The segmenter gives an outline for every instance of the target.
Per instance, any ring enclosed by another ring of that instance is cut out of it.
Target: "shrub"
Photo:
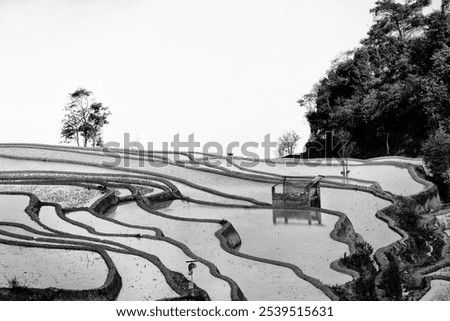
[[[355,289],[356,299],[360,301],[372,301],[377,300],[376,294],[375,283],[375,275],[371,274],[369,275],[365,275],[356,280],[355,285]]]
[[[402,280],[399,267],[397,261],[394,256],[390,253],[386,253],[386,256],[389,261],[388,267],[383,273],[381,283],[379,287],[385,290],[385,298],[389,300],[393,300],[397,301],[402,299],[402,293],[403,295],[402,286]]]
[[[19,281],[18,281],[16,276],[15,276],[10,279],[8,279],[8,283],[10,288],[12,289],[16,289],[20,287]]]
[[[355,244],[355,253],[349,256],[345,256],[341,259],[341,263],[345,266],[358,272],[360,276],[356,281],[354,285],[355,300],[376,300],[375,282],[376,270],[372,257],[373,249],[371,245],[365,242],[359,242]]]
[[[396,220],[399,224],[400,228],[408,232],[417,230],[420,225],[420,221],[421,217],[416,211],[416,205],[417,205],[415,201],[404,197],[399,197],[398,200],[397,210],[395,212]]]
[[[443,177],[449,182],[450,158],[450,134],[446,133],[443,128],[439,128],[434,134],[429,137],[423,145],[422,150],[423,157],[426,165],[435,176]]]
[[[373,267],[373,262],[371,256],[373,252],[373,249],[371,245],[365,242],[359,242],[355,244],[355,253],[349,256],[345,256],[341,259],[341,263],[349,268],[353,269],[359,272],[361,272],[371,266]]]

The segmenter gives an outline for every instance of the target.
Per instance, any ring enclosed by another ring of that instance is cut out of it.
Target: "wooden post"
[[[195,263],[195,262],[199,262],[195,260],[188,260],[190,261],[186,261],[186,263],[189,263],[188,268],[189,282],[188,289],[191,290],[191,296],[195,296],[194,281],[194,277],[193,272],[194,274],[194,269],[197,267]]]

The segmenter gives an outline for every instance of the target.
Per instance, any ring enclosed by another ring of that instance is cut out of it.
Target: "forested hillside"
[[[424,15],[423,10],[430,5],[431,0],[408,0],[404,1],[380,0],[372,10],[374,21],[367,35],[359,47],[343,54],[333,62],[325,77],[314,86],[311,92],[299,100],[300,105],[307,108],[307,118],[311,127],[311,142],[324,140],[326,131],[341,132],[348,132],[358,147],[355,156],[364,158],[385,155],[419,156],[422,152],[424,143],[435,136],[437,132],[444,141],[450,132],[450,0],[443,0],[440,10]]]

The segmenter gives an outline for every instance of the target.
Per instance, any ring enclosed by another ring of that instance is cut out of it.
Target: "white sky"
[[[56,144],[61,141],[59,135],[64,106],[68,100],[68,94],[81,86],[92,91],[96,100],[110,107],[112,115],[104,131],[104,140],[123,142],[123,133],[129,132],[132,139],[138,138],[142,143],[154,142],[155,149],[161,149],[161,141],[171,142],[177,132],[183,141],[192,133],[203,144],[209,141],[217,141],[225,145],[236,140],[242,143],[249,141],[261,142],[265,134],[270,133],[274,141],[284,130],[295,129],[306,140],[310,133],[297,101],[324,75],[331,62],[339,53],[356,47],[367,32],[373,20],[368,10],[374,6],[375,0],[134,0],[0,0],[0,142],[30,142]]]

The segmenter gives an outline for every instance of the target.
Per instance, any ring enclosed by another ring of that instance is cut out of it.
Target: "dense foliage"
[[[445,180],[450,180],[449,174],[450,168],[450,134],[446,133],[443,128],[439,128],[433,135],[431,135],[423,145],[422,150],[423,156],[428,168],[433,172]]]
[[[402,284],[401,273],[398,264],[397,260],[390,252],[386,253],[386,257],[389,262],[388,267],[383,273],[381,282],[380,286],[385,292],[383,297],[387,300],[393,300],[398,301],[402,300]]]
[[[430,5],[431,0],[406,0],[401,3],[391,0],[379,0],[371,11],[375,18],[367,36],[358,48],[345,53],[335,60],[324,78],[313,89],[298,102],[307,109],[307,118],[311,127],[312,141],[324,140],[327,131],[347,131],[358,146],[358,156],[363,158],[384,155],[401,155],[416,156],[420,154],[422,144],[438,130],[450,133],[450,23],[449,0],[443,0],[441,9],[428,14],[423,14],[423,9]]]
[[[345,291],[345,288],[334,287],[334,289],[341,298],[347,300],[356,300],[361,301],[376,300],[375,278],[377,271],[372,257],[373,253],[373,249],[371,245],[365,242],[357,242],[355,245],[355,251],[352,255],[341,258],[340,262],[342,265],[359,273],[359,278],[352,285],[352,291]]]
[[[108,118],[111,114],[108,107],[99,102],[95,102],[92,97],[92,92],[82,88],[78,88],[75,92],[69,94],[69,101],[64,109],[66,113],[62,122],[61,136],[65,142],[75,141],[79,147],[82,138],[83,140],[83,146],[86,147],[89,141],[94,146],[103,146],[102,129],[105,124],[108,124]]]

